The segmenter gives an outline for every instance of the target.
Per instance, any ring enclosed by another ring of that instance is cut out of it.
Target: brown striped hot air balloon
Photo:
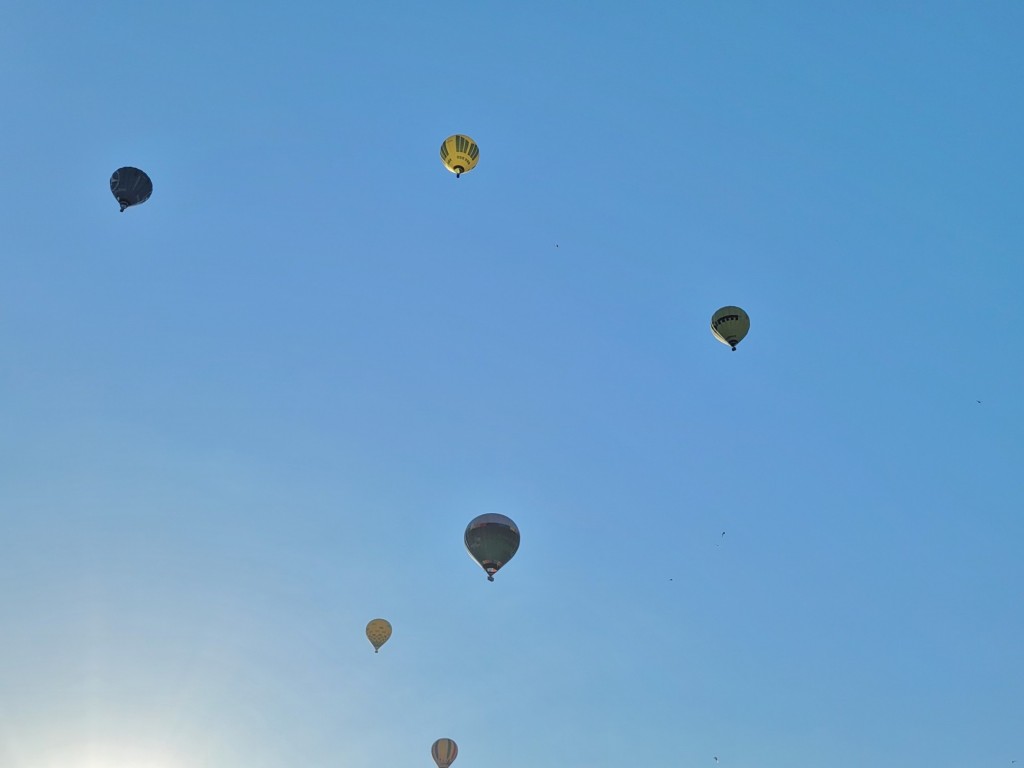
[[[392,633],[392,626],[387,620],[378,618],[370,621],[366,628],[366,635],[377,653],[382,646],[387,642]]]
[[[433,743],[431,750],[432,757],[439,768],[449,768],[456,758],[458,753],[458,749],[456,744],[452,739],[446,738],[440,738]]]

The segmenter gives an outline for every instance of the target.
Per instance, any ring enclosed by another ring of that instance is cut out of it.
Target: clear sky
[[[1023,241],[1024,7],[1020,2],[518,2],[10,2],[0,24],[2,171],[0,237],[0,768],[431,768],[430,743],[445,735],[460,744],[456,768],[714,768],[913,766],[1004,766],[1024,762],[1024,444]],[[523,532],[518,555],[490,584],[462,547],[467,521],[487,511],[511,516]],[[120,215],[107,179],[124,164],[146,169],[156,188],[150,201]],[[735,354],[710,336],[710,314],[731,303],[749,311],[752,331]],[[468,133],[481,145],[480,166],[456,181],[437,156],[443,138]],[[392,640],[374,656],[363,627],[378,615],[395,625]]]

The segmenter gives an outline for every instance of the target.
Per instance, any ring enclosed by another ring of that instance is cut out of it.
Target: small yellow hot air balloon
[[[433,743],[431,750],[432,757],[439,768],[449,768],[456,758],[458,753],[458,749],[456,744],[452,739],[446,738],[440,738]]]
[[[442,143],[440,150],[440,156],[446,168],[458,176],[471,170],[477,165],[479,154],[478,145],[468,136],[457,134],[449,137]]]
[[[711,320],[711,329],[714,336],[721,342],[731,347],[734,352],[736,347],[749,331],[750,323],[749,317],[743,309],[733,306],[727,306],[721,308],[714,313]]]
[[[386,643],[391,636],[392,632],[392,626],[387,620],[378,618],[370,621],[366,628],[366,635],[377,653],[382,646]]]

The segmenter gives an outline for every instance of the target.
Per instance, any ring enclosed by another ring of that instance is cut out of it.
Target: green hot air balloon
[[[737,346],[748,333],[750,325],[749,317],[743,309],[733,306],[727,306],[721,308],[714,313],[711,322],[711,329],[713,334],[720,342],[729,346],[734,352]]]
[[[484,514],[473,519],[466,528],[464,537],[465,545],[472,558],[478,562],[488,575],[488,580],[493,582],[495,573],[511,559],[519,548],[520,540],[520,533],[515,523],[508,517],[498,514]]]

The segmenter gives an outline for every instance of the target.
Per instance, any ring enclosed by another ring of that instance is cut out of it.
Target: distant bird
[[[982,401],[978,400],[976,402],[980,404]]]

